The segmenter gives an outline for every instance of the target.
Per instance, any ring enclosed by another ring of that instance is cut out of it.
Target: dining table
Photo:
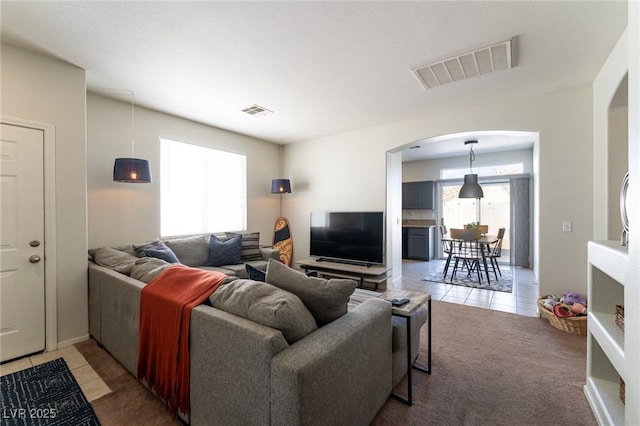
[[[477,245],[480,249],[483,263],[488,284],[490,284],[490,279],[486,257],[490,250],[490,246],[498,241],[498,235],[481,235],[480,238],[470,241]],[[454,251],[452,248],[455,243],[462,243],[466,240],[458,238],[453,238],[449,233],[440,239],[445,244],[449,245],[448,255],[445,264],[443,272],[445,279]],[[495,275],[495,268],[494,273]]]

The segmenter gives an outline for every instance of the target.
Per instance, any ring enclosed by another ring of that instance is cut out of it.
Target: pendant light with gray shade
[[[481,187],[478,183],[478,175],[473,173],[472,172],[472,165],[475,158],[475,154],[473,150],[473,144],[477,144],[479,142],[476,140],[469,140],[464,142],[465,145],[470,145],[470,173],[464,175],[464,183],[460,190],[459,194],[459,198],[483,198],[484,195]]]
[[[275,179],[272,179],[271,192],[273,194],[283,194],[292,192],[291,187],[291,183],[289,179],[283,178],[279,178]],[[281,143],[279,147],[280,149],[280,162],[281,176],[283,169],[283,147]]]
[[[148,161],[144,159],[134,158],[134,93],[130,90],[131,100],[131,131],[132,135],[131,146],[131,157],[127,158],[116,158],[115,160],[113,172],[113,180],[116,182],[131,183],[148,183],[152,182],[150,165]]]

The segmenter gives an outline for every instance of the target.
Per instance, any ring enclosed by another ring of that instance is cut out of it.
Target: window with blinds
[[[247,217],[246,174],[246,159],[245,155],[165,139],[161,139],[161,236],[173,236],[246,230]]]

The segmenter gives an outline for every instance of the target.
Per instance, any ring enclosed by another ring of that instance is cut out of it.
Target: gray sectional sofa
[[[188,421],[196,425],[365,425],[371,422],[406,371],[406,332],[404,327],[392,324],[390,303],[366,293],[358,293],[354,300],[355,281],[347,280],[329,280],[311,277],[271,260],[266,270],[266,284],[247,279],[230,278],[203,304],[192,310],[190,329],[190,387],[191,409]],[[141,244],[93,251],[89,264],[89,290],[90,334],[126,368],[137,376],[139,306],[142,288],[169,265],[166,261],[148,256],[139,257]],[[197,263],[194,247],[204,248],[204,238],[166,242],[182,263]],[[242,277],[245,265],[232,264],[227,275]],[[419,325],[411,347],[415,358],[419,344]],[[262,251],[260,255],[275,259],[272,252]],[[96,263],[101,256],[103,265]],[[204,268],[221,268],[192,265]]]
[[[103,247],[89,251],[90,260],[100,265],[129,274],[131,267],[130,259],[122,259],[120,252],[124,252],[138,258],[159,258],[165,260],[174,255],[176,261],[188,266],[209,270],[218,271],[230,276],[236,276],[240,278],[248,278],[246,265],[250,265],[258,269],[265,270],[269,259],[279,260],[279,251],[270,247],[260,247],[259,242],[259,232],[250,232],[241,234],[233,233],[227,233],[219,235],[206,234],[160,240],[160,239],[133,244],[111,247]],[[212,254],[212,241],[225,243],[239,237],[240,243],[234,245],[235,249],[220,250],[225,253],[233,251],[235,258],[223,255],[217,257]],[[122,265],[117,264],[122,261]]]

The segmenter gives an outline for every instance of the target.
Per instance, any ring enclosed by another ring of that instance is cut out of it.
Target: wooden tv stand
[[[339,278],[346,278],[356,280],[361,288],[367,284],[371,284],[378,290],[380,284],[384,284],[382,289],[386,289],[386,280],[392,277],[389,274],[390,268],[384,265],[373,265],[369,266],[323,260],[319,260],[314,258],[309,258],[297,262],[306,272],[313,271],[317,271],[320,276]]]

